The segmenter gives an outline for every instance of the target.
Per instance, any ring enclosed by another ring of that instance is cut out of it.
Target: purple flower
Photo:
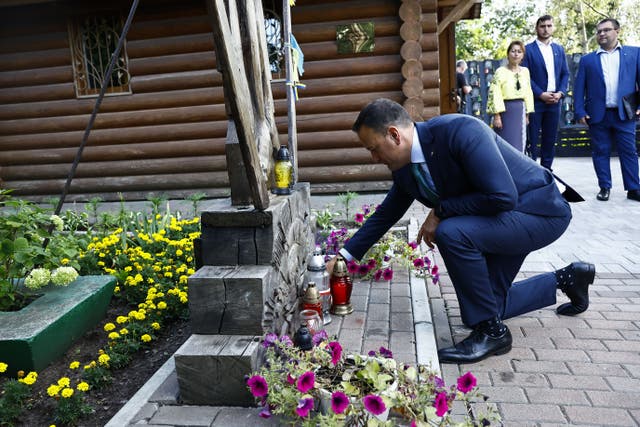
[[[437,275],[439,270],[439,269],[437,265],[434,265],[431,271],[433,275]]]
[[[362,208],[364,215],[366,215],[370,213],[371,209],[370,205],[366,204],[364,204],[363,206],[362,204]]]
[[[436,274],[432,276],[432,282],[434,285],[438,284],[439,280],[439,276],[440,275]]]
[[[367,266],[368,264],[369,269],[372,269],[376,267],[377,265],[377,261],[373,258],[369,260]]]
[[[389,255],[385,255],[383,258],[384,263],[385,262],[387,262],[392,258]]]
[[[417,427],[416,421],[415,420],[411,420],[413,421],[411,422],[410,427]]]
[[[268,333],[267,335],[266,333],[264,340],[262,344],[264,348],[266,348],[273,347],[278,339],[278,338],[277,334],[273,333]]]
[[[390,268],[386,268],[383,272],[383,279],[387,281],[388,281],[392,280],[393,276],[393,270]]]
[[[297,384],[297,388],[301,393],[305,393],[312,389],[314,385],[315,381],[315,375],[312,371],[307,371],[301,375],[298,379]]]
[[[314,334],[312,340],[314,345],[317,346],[319,343],[328,338],[327,332],[323,329]]]
[[[341,391],[337,391],[331,394],[331,407],[334,413],[339,414],[343,413],[349,405],[349,399],[347,395]]]
[[[417,258],[413,260],[413,263],[414,267],[419,268],[425,267],[424,266],[424,260],[421,258]]]
[[[358,269],[358,264],[354,261],[352,260],[347,263],[347,269],[349,273],[355,273]]]
[[[342,352],[342,348],[339,342],[337,341],[333,341],[328,344],[329,349],[330,347],[332,359],[332,363],[335,367],[339,361],[341,357]]]
[[[376,271],[373,277],[375,281],[379,281],[381,278],[383,273],[380,269]]]
[[[263,377],[258,375],[255,375],[248,379],[247,383],[253,396],[258,397],[262,397],[267,395],[268,391],[268,386],[266,381]]]
[[[381,346],[379,349],[379,352],[382,357],[387,358],[393,358],[393,354],[391,350],[384,348],[386,347]]]
[[[295,410],[299,417],[307,417],[314,406],[314,402],[313,398],[304,398],[299,400],[298,404]]]
[[[467,372],[462,376],[458,378],[457,383],[457,389],[463,393],[467,393],[473,389],[477,384],[477,380],[475,376],[471,372]]]
[[[413,241],[411,242],[409,242],[408,244],[414,251],[418,246],[417,242]]]
[[[363,398],[363,403],[366,410],[375,415],[380,415],[387,409],[381,397],[374,395],[368,395]]]
[[[443,379],[437,376],[435,376],[434,379],[434,383],[437,388],[443,388],[445,387],[445,383]]]
[[[429,257],[427,256],[425,256],[424,258],[425,266],[426,264],[427,268],[430,268],[431,264],[431,261]]]
[[[369,272],[369,268],[367,264],[363,264],[358,266],[358,274],[361,275],[365,275]]]
[[[361,213],[357,213],[355,216],[355,222],[359,224],[363,223],[364,221],[364,215]]]
[[[259,415],[259,417],[267,419],[271,418],[272,414],[268,405],[265,405],[262,409],[258,415]]]
[[[296,379],[289,373],[287,373],[287,375],[286,379],[287,383],[291,385],[295,384]]]
[[[280,338],[280,342],[288,347],[289,347],[293,346],[293,342],[289,336],[288,335],[284,335]]]
[[[437,394],[435,399],[434,406],[436,409],[436,416],[441,417],[447,413],[448,409],[448,405],[446,393],[442,392],[441,392]]]

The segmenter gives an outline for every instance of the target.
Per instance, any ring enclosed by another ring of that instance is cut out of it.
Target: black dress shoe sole
[[[556,313],[560,315],[570,316],[574,316],[583,312],[588,309],[588,289],[589,285],[593,283],[595,279],[595,265],[589,263],[589,269],[584,274],[580,276],[580,279],[586,281],[587,293],[587,302],[586,306],[582,309],[575,307],[571,302],[562,304],[556,308]],[[578,277],[575,278],[578,280]]]
[[[441,357],[438,353],[438,358],[440,363],[451,364],[470,364],[479,362],[488,358],[492,356],[497,356],[506,354],[510,352],[512,348],[511,343],[508,346],[498,349],[492,352],[489,352],[479,357],[471,359],[453,357],[449,358],[445,357]]]

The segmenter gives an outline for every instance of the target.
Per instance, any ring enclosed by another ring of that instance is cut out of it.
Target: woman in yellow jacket
[[[507,64],[498,68],[495,73],[489,89],[487,108],[487,112],[494,115],[493,120],[493,128],[500,136],[522,153],[526,145],[526,132],[528,121],[528,114],[534,112],[534,106],[533,93],[531,87],[529,70],[525,67],[520,66],[525,54],[525,45],[520,41],[512,41],[507,50]]]

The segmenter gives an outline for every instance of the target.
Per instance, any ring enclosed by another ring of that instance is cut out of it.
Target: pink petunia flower
[[[383,272],[383,271],[379,269],[375,272],[373,277],[375,281],[379,281],[381,279]]]
[[[312,371],[307,371],[301,375],[298,379],[297,384],[297,389],[302,393],[306,393],[314,387],[315,379],[315,375]]]
[[[416,421],[415,420],[411,420],[413,421],[411,422],[410,427],[417,427]]]
[[[358,264],[356,262],[352,260],[347,263],[347,269],[349,273],[353,273],[357,272],[358,268]]]
[[[358,266],[358,274],[361,275],[366,275],[369,271],[369,267],[367,264],[363,264]]]
[[[477,380],[475,376],[470,372],[465,373],[465,374],[458,378],[457,383],[457,389],[463,393],[467,393],[473,389],[477,384]]]
[[[328,344],[329,349],[330,347],[332,359],[332,363],[335,367],[339,361],[341,357],[342,352],[342,348],[341,344],[337,341],[333,341]]]
[[[258,375],[254,375],[248,379],[247,383],[253,396],[258,397],[262,397],[268,395],[268,385],[264,377]]]
[[[295,410],[299,417],[307,417],[314,406],[314,402],[313,398],[304,398],[299,400],[298,404]]]
[[[379,415],[386,411],[386,406],[383,401],[382,398],[376,395],[368,395],[363,398],[363,403],[366,410],[375,415]]]
[[[369,269],[372,269],[376,267],[377,265],[377,261],[373,258],[369,260],[367,266],[368,264]]]
[[[349,399],[347,395],[341,391],[337,391],[331,394],[331,407],[334,413],[341,414],[345,411],[349,404]]]
[[[287,375],[286,379],[287,383],[291,385],[295,384],[296,380],[295,376],[294,378],[290,373],[287,373]]]
[[[439,269],[437,265],[434,265],[431,271],[433,275],[437,275],[439,270]]]
[[[449,408],[448,407],[447,397],[446,393],[442,392],[441,392],[437,394],[435,399],[434,406],[436,409],[436,414],[439,418],[446,414]]]
[[[355,222],[359,224],[363,223],[364,221],[364,215],[361,213],[356,213],[355,218]]]
[[[393,276],[393,270],[390,268],[386,268],[383,272],[383,279],[387,281],[388,281],[392,280]]]
[[[421,258],[417,258],[413,260],[413,263],[414,267],[419,268],[425,267],[424,266],[424,260]]]
[[[417,242],[413,241],[411,242],[408,243],[408,244],[411,248],[415,250],[418,246]]]
[[[267,335],[266,333],[264,340],[262,344],[264,348],[268,348],[274,346],[276,341],[278,340],[278,338],[277,334],[273,333],[268,333]]]

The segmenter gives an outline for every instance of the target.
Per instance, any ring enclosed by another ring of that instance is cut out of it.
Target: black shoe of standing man
[[[608,201],[609,199],[610,193],[610,189],[604,188],[600,188],[600,192],[596,195],[597,200],[602,201]]]
[[[632,200],[639,201],[640,201],[640,190],[629,190],[627,193],[627,198]]]
[[[438,358],[441,363],[455,363],[462,364],[475,363],[493,355],[499,355],[504,354],[510,351],[512,346],[512,337],[508,328],[504,325],[500,319],[496,317],[479,323],[475,326],[473,331],[469,336],[459,343],[452,347],[445,348],[438,351]]]
[[[558,287],[569,297],[571,303],[564,303],[557,308],[556,312],[561,315],[573,316],[586,311],[589,305],[588,288],[591,283],[593,283],[595,276],[595,267],[593,264],[581,262],[574,262],[568,266],[555,272],[558,283]]]

